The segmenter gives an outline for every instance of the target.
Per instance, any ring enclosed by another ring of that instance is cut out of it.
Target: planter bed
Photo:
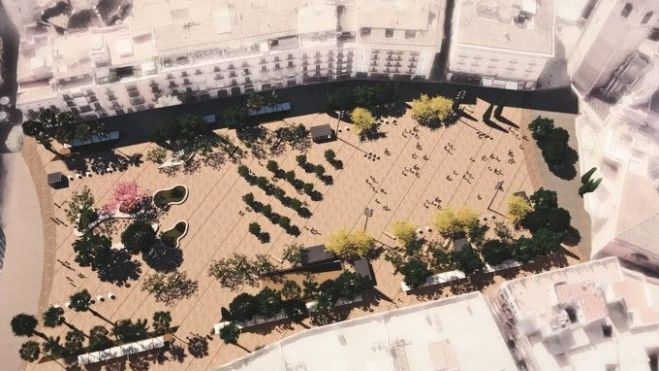
[[[153,201],[156,206],[160,208],[164,208],[172,205],[176,205],[181,204],[187,200],[188,194],[188,190],[186,186],[182,185],[176,185],[176,186],[158,191],[153,195]]]

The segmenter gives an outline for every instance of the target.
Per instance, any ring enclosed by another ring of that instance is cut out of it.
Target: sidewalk
[[[37,314],[42,285],[43,247],[42,221],[39,200],[27,165],[21,153],[0,155],[0,160],[4,163],[5,171],[1,188],[3,204],[0,213],[7,244],[3,270],[0,274],[0,362],[3,370],[18,370],[21,361],[18,352],[21,343],[28,339],[15,337],[10,328],[11,317],[21,312]]]

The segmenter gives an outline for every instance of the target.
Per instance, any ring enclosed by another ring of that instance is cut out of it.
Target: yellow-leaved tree
[[[362,132],[362,131],[370,129],[375,123],[375,119],[371,112],[367,109],[360,107],[356,107],[352,112],[350,117],[351,121],[358,132]]]
[[[507,202],[507,206],[508,210],[507,212],[507,216],[510,222],[516,225],[522,221],[529,213],[533,211],[532,205],[524,198],[520,196],[511,196]]]
[[[396,221],[392,226],[393,233],[396,238],[402,241],[404,245],[406,245],[416,239],[416,230],[415,226],[408,222],[404,221]]]
[[[362,257],[369,253],[374,247],[374,237],[363,231],[348,231],[344,229],[335,232],[331,234],[325,247],[327,250],[343,258],[347,258]]]

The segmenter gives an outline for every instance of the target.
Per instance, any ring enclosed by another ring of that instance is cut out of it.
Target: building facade
[[[492,1],[488,0],[456,1],[453,23],[453,30],[448,68],[448,79],[455,81],[466,81],[486,86],[518,90],[535,88],[537,81],[548,62],[554,59],[554,41],[555,11],[553,1],[517,0]]]
[[[161,97],[174,96],[186,102],[332,80],[374,77],[396,79],[428,78],[443,37],[444,2],[428,0],[357,0],[345,1],[295,0],[284,2],[225,0],[201,0],[144,1],[133,0],[132,13],[120,25],[100,27],[58,35],[51,27],[29,26],[24,29],[19,59],[17,107],[30,117],[45,109],[69,110],[80,120],[101,118],[154,108]]]
[[[620,72],[630,66],[640,62],[636,53],[642,42],[649,37],[655,27],[659,27],[659,3],[655,0],[600,0],[589,2],[584,12],[585,27],[573,51],[568,60],[568,72],[572,79],[573,86],[580,95],[587,96],[596,93],[606,99],[614,101],[619,98],[620,92],[610,85],[611,79],[616,79]]]

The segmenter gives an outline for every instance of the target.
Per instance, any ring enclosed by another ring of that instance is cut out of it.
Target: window
[[[625,18],[628,18],[633,8],[632,4],[630,3],[626,3],[621,12],[621,16]]]
[[[361,36],[370,36],[371,32],[371,28],[361,28],[360,31]]]
[[[641,22],[642,25],[647,24],[652,17],[653,15],[653,11],[648,11],[644,16]]]
[[[405,33],[405,38],[407,39],[411,39],[415,38],[416,34],[416,31],[414,30],[406,30]]]
[[[385,29],[385,37],[388,38],[392,38],[394,34],[394,30],[392,29]]]

